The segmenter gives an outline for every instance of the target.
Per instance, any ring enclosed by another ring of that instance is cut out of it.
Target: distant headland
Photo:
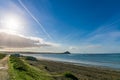
[[[2,51],[2,53],[14,53],[27,54],[72,54],[68,51],[62,52],[27,52],[15,51]]]
[[[25,54],[23,53],[28,54],[72,54],[68,51],[64,52],[58,53],[60,52],[56,53],[58,52],[19,52],[17,53],[21,53]]]

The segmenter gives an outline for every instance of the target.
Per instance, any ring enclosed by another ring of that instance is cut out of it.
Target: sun
[[[9,18],[5,18],[7,19],[4,26],[9,29],[15,30],[19,28],[19,24],[20,24],[19,20],[15,17],[7,17]]]
[[[22,27],[22,23],[23,23],[19,16],[15,15],[6,15],[0,20],[2,20],[1,23],[4,29],[10,30],[13,31],[18,30]]]

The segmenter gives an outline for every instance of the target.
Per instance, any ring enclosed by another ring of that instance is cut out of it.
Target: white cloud
[[[60,45],[55,43],[49,42],[47,42],[42,39],[43,38],[31,37],[27,37],[23,35],[11,33],[3,32],[1,30],[0,35],[0,47],[7,48],[21,48],[36,47],[51,46],[55,46],[56,47]]]

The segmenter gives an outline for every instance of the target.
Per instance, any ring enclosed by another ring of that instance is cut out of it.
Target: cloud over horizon
[[[42,38],[32,37],[27,37],[23,35],[10,33],[4,32],[0,32],[0,39],[1,37],[0,42],[0,47],[3,48],[25,48],[36,47],[51,46],[58,46],[58,44],[44,41]]]

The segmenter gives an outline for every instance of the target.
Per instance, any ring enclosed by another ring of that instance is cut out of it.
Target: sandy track
[[[1,61],[0,59],[0,80],[9,80],[8,77],[9,79],[8,72],[8,60],[9,56],[4,57]]]

